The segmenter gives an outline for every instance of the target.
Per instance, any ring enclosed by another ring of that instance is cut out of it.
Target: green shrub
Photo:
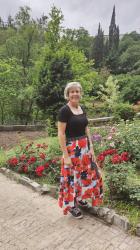
[[[123,121],[119,124],[117,126],[117,131],[114,135],[113,140],[115,143],[115,147],[118,148],[119,152],[121,152],[126,151],[130,153],[132,162],[139,161],[140,159],[140,120],[134,120],[133,122],[129,121],[128,120],[125,124]]]
[[[48,145],[44,143],[40,144],[40,143],[36,144],[33,142],[24,145],[20,145],[20,147],[15,151],[14,155],[10,156],[5,164],[6,167],[12,169],[12,170],[21,174],[25,174],[31,178],[42,178],[46,177],[50,183],[54,183],[58,182],[60,173],[60,157],[57,156],[57,152],[55,152],[56,147],[56,143],[52,143],[50,150]],[[54,148],[52,145],[55,145]]]
[[[134,186],[129,189],[129,198],[133,201],[139,205],[140,205],[140,185],[136,185],[138,186]]]
[[[105,176],[105,181],[109,190],[110,198],[113,199],[113,198],[118,199],[128,200],[129,198],[129,190],[128,179],[129,175],[133,173],[134,172],[134,168],[133,164],[129,162],[125,162],[117,164],[112,164],[108,162],[109,163],[106,163],[105,169],[107,170]]]
[[[132,120],[134,118],[135,114],[134,110],[133,109],[132,105],[131,105],[128,103],[119,103],[115,105],[114,108],[114,114],[115,118],[120,119],[118,118],[125,120],[125,121],[128,120]]]
[[[48,140],[49,147],[48,148],[46,153],[48,153],[46,154],[50,156],[49,157],[53,158],[55,156],[61,156],[62,154],[59,144],[58,139],[57,137],[50,137]]]

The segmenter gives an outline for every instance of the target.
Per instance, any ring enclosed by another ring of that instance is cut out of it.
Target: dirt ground
[[[2,147],[4,149],[9,149],[16,145],[21,143],[26,140],[27,141],[31,141],[35,139],[37,139],[41,137],[46,138],[44,137],[48,137],[47,136],[45,131],[8,131],[6,132],[0,131],[0,148]]]

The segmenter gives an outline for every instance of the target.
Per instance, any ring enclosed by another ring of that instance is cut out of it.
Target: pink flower
[[[106,138],[109,140],[112,140],[112,135],[110,135]]]

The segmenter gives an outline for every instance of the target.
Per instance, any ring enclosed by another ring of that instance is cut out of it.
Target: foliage
[[[25,174],[31,178],[44,177],[48,178],[51,176],[52,183],[53,182],[58,182],[58,178],[60,169],[60,157],[53,156],[49,153],[52,149],[47,150],[48,146],[45,143],[41,144],[35,144],[32,142],[26,145],[21,145],[17,150],[14,156],[9,158],[7,162],[7,167],[19,173],[24,174]]]
[[[5,163],[7,159],[7,156],[3,148],[1,146],[0,151],[0,167],[2,167]]]
[[[117,81],[118,79],[119,89],[121,93],[121,98],[124,102],[128,102],[132,104],[133,103],[137,103],[140,99],[140,90],[139,92],[140,86],[140,76],[138,75],[122,74],[120,75],[119,75],[116,77]]]
[[[120,201],[113,200],[113,201],[108,199],[108,196],[106,196],[104,202],[105,200],[105,205],[110,208],[112,209],[116,209],[114,210],[120,214],[120,215],[125,216],[127,217],[131,225],[131,227],[130,231],[134,233],[135,233],[136,227],[139,222],[140,216],[140,211],[139,206],[135,206],[137,205],[132,202]]]
[[[132,120],[133,119],[135,115],[135,110],[134,112],[133,106],[128,103],[119,103],[115,105],[114,106],[114,113],[115,119],[123,119],[124,121],[128,120]]]
[[[98,93],[101,97],[101,101],[102,99],[107,106],[111,113],[115,112],[114,111],[115,102],[116,104],[119,100],[119,90],[118,81],[116,80],[114,80],[112,76],[109,76],[105,84],[104,85],[100,85],[100,91]]]
[[[21,68],[18,64],[17,66],[17,62],[15,58],[11,59],[5,59],[1,60],[0,58],[0,118],[1,124],[4,124],[5,121],[8,120],[9,116],[9,114],[14,117],[14,113],[15,109],[14,110],[11,108],[13,107],[15,108],[17,99],[18,92],[20,87],[20,81],[19,77],[18,77],[21,72]]]
[[[82,101],[86,106],[90,114],[101,116],[102,115],[107,115],[111,112],[108,101],[104,106],[99,113],[95,111],[91,104],[97,100],[102,103],[102,98],[99,94],[101,84],[105,87],[105,83],[111,71],[116,74],[130,72],[125,76],[115,76],[114,79],[118,79],[119,83],[119,102],[124,102],[137,103],[140,99],[139,92],[139,74],[140,70],[139,47],[140,35],[136,32],[125,34],[119,43],[119,30],[115,23],[115,7],[113,10],[109,32],[109,38],[104,36],[103,31],[100,24],[97,37],[91,36],[85,28],[81,27],[77,29],[65,29],[61,26],[64,19],[62,11],[53,6],[48,16],[44,15],[36,19],[32,18],[30,6],[20,7],[14,18],[9,15],[5,23],[0,17],[0,113],[1,123],[18,123],[25,124],[32,123],[39,119],[44,120],[48,119],[52,121],[56,120],[58,108],[64,103],[63,94],[64,85],[70,80],[80,81],[83,87],[85,96]],[[106,75],[101,74],[106,67]],[[37,98],[40,101],[36,102]]]
[[[95,37],[94,46],[94,52],[95,66],[96,68],[100,68],[101,67],[103,63],[104,51],[104,33],[101,28],[100,24],[99,22],[98,33]]]
[[[56,121],[57,117],[58,110],[62,105],[64,102],[64,96],[63,96],[65,84],[72,79],[73,75],[71,68],[71,67],[67,53],[62,51],[60,52],[61,51],[52,54],[52,51],[48,52],[45,59],[43,63],[43,66],[40,72],[40,79],[39,77],[40,84],[38,90],[37,98],[36,98],[38,106],[48,113],[50,120]]]
[[[114,138],[116,145],[116,147],[119,147],[119,151],[125,150],[131,153],[131,157],[132,161],[139,160],[140,158],[140,143],[139,145],[140,137],[140,121],[138,120],[134,120],[133,122],[129,121],[126,122],[126,124],[122,121],[117,127],[118,132],[116,134]],[[122,142],[121,144],[119,143]]]
[[[119,43],[119,26],[116,26],[115,19],[115,14],[116,16],[115,11],[115,6],[114,6],[112,15],[110,24],[109,29],[109,48],[110,50],[114,50],[114,51],[118,49]]]
[[[107,171],[105,175],[105,180],[107,185],[109,189],[111,199],[116,198],[118,198],[124,200],[129,200],[129,195],[128,178],[130,174],[131,174],[133,170],[134,172],[134,168],[132,164],[127,162],[127,163],[110,164],[106,164],[106,169]],[[131,196],[130,198],[132,198]]]
[[[140,35],[136,32],[132,32],[129,34],[125,34],[121,41],[120,40],[119,51],[119,73],[125,73],[130,72],[134,74],[139,74],[140,72]]]
[[[140,150],[139,143],[140,137],[139,139],[140,133],[139,129],[140,127],[139,120],[134,120],[133,122],[127,121],[126,123],[123,121],[119,124],[112,128],[108,131],[103,131],[101,135],[99,131],[96,130],[92,136],[92,138],[96,153],[99,166],[104,167],[105,171],[105,182],[111,199],[116,199],[131,200],[138,204],[140,200],[139,193],[140,188],[139,179],[136,183],[137,175],[136,168],[136,164],[140,159]]]

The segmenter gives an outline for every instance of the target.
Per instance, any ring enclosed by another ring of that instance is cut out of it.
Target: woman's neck
[[[71,106],[73,108],[78,109],[79,105],[79,103],[71,103],[69,100],[68,105]]]

